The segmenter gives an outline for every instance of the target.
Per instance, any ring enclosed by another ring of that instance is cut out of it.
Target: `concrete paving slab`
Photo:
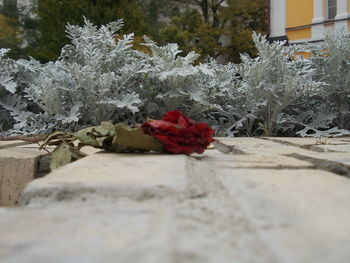
[[[92,206],[79,204],[49,207],[44,210],[39,208],[23,209],[0,209],[0,258],[3,263],[42,263],[46,262],[55,263],[69,263],[90,262],[119,263],[132,262],[157,263],[170,262],[170,247],[165,223],[169,220],[166,212],[151,206],[129,202],[125,202],[117,205],[106,204],[102,203]]]
[[[347,263],[350,256],[350,179],[322,170],[327,168],[324,164],[336,164],[346,172],[350,171],[350,161],[348,152],[317,152],[301,148],[310,144],[299,142],[294,146],[259,138],[225,138],[222,142],[240,147],[246,154],[224,154],[212,148],[201,155],[129,154],[93,153],[87,157],[53,172],[45,177],[34,181],[28,185],[23,195],[23,206],[15,209],[0,208],[0,261],[5,263],[38,262],[71,263],[125,262],[132,263],[147,262],[230,263],[234,262],[245,263]],[[343,147],[347,142],[343,142],[332,146]]]
[[[134,199],[149,198],[169,195],[186,190],[187,184],[187,170],[186,161],[188,157],[184,155],[139,154],[96,153],[54,171],[45,177],[37,180],[28,186],[22,194],[24,203],[32,203],[38,200],[41,202],[67,201],[77,199],[89,199],[101,196],[108,198],[128,197]]]
[[[103,150],[89,146],[85,146],[81,148],[80,151],[85,154],[88,155],[94,154],[99,152],[103,152],[105,150]]]
[[[290,144],[296,146],[302,146],[302,147],[314,145],[321,145],[324,143],[334,145],[341,144],[345,144],[347,143],[336,138],[309,138],[289,137],[262,137],[265,139],[276,142],[285,143]]]
[[[347,166],[350,166],[350,155],[346,153],[338,152],[306,152],[308,153],[296,154],[302,157],[303,156],[318,159],[327,161],[333,161],[341,163]]]
[[[18,140],[12,140],[10,141],[0,141],[0,149],[3,149],[13,147],[29,144],[31,143],[29,142]]]
[[[17,146],[20,148],[26,148],[35,149],[39,149],[39,144],[31,143],[29,144]],[[52,149],[52,150],[56,148],[56,146],[50,145],[52,146],[47,146],[44,148],[48,149]]]
[[[230,154],[224,155],[220,152],[216,150],[207,150],[200,158],[206,161],[211,162],[220,167],[227,168],[264,168],[287,169],[292,168],[297,169],[314,167],[314,165],[308,162],[297,159],[281,155],[246,154]]]
[[[87,155],[90,155],[99,152],[103,152],[104,150],[96,148],[89,146],[84,146],[79,150],[83,153]],[[19,148],[34,149],[38,150],[39,146],[38,144],[25,144],[27,145],[22,145],[18,146]],[[51,152],[57,147],[53,145],[48,145],[50,146],[46,146],[45,149],[46,151]]]
[[[315,149],[319,149],[319,151],[328,152],[337,152],[350,153],[350,143],[347,144],[335,145],[326,144],[324,145],[311,146],[311,150]]]
[[[281,155],[285,155],[295,153],[307,153],[310,151],[299,147],[286,145],[268,140],[258,138],[242,137],[237,137],[235,138],[222,138],[219,140],[228,145],[236,146],[237,148],[245,153],[250,154],[277,155],[275,154]]]
[[[279,262],[293,263],[297,262],[306,263],[312,262],[325,263],[333,262],[346,263],[350,257],[350,227],[349,223],[350,217],[350,180],[324,171],[314,170],[259,170],[241,169],[233,170],[225,169],[218,172],[223,183],[234,200],[239,203],[254,226],[257,234],[276,255]]]

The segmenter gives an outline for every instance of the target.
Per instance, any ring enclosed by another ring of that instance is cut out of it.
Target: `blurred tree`
[[[161,43],[166,44],[164,43],[174,42],[179,44],[181,50],[187,53],[191,51],[195,51],[201,54],[204,60],[208,55],[213,57],[217,57],[222,48],[218,40],[220,37],[222,30],[219,28],[214,28],[209,24],[204,22],[201,15],[198,10],[194,9],[186,9],[186,10],[173,17],[169,25],[162,29],[160,33]]]
[[[240,53],[247,53],[252,56],[256,56],[256,49],[251,37],[253,31],[266,34],[267,30],[266,4],[266,0],[227,0],[227,7],[222,10],[221,18],[226,21],[227,25],[225,28],[224,35],[229,37],[230,40],[224,51],[226,59],[235,62],[240,62]]]
[[[34,45],[35,40],[37,20],[35,16],[35,7],[36,9],[35,1],[29,2],[25,2],[25,5],[18,6],[18,0],[3,0],[3,4],[0,10],[0,47],[12,49],[8,54],[9,57],[14,58],[23,58],[27,57],[28,50]]]
[[[146,22],[149,28],[148,33],[154,40],[159,41],[159,33],[160,29],[164,27],[168,21],[167,22],[168,19],[171,15],[172,6],[170,4],[170,0],[139,0],[140,5],[142,9],[145,19]]]
[[[11,53],[8,55],[16,57],[18,55],[20,42],[21,42],[20,37],[20,31],[18,25],[18,19],[17,0],[4,0],[2,6],[0,10],[0,47],[7,48],[11,49]]]
[[[216,58],[221,55],[223,48],[219,40],[223,32],[223,25],[224,21],[220,21],[219,14],[223,4],[224,0],[169,0],[178,7],[177,12],[173,14],[170,24],[162,29],[160,32],[160,38],[162,43],[175,42],[179,44],[181,50],[187,53],[188,52],[193,50],[201,54],[201,60],[205,60],[209,56]]]
[[[17,17],[18,15],[17,0],[3,0],[2,14],[11,17]]]
[[[147,32],[147,27],[144,21],[141,9],[137,0],[40,0],[38,6],[38,15],[39,17],[37,47],[29,52],[32,56],[42,61],[54,60],[59,56],[61,48],[69,42],[65,35],[65,25],[68,23],[82,25],[84,16],[95,24],[100,25],[122,18],[124,19],[124,24],[123,33],[128,33],[133,32],[139,35],[142,35]]]
[[[233,61],[240,62],[239,53],[248,53],[254,56],[255,49],[251,39],[251,31],[265,32],[266,27],[265,10],[265,0],[38,0],[38,5],[32,6],[29,13],[24,13],[18,9],[17,0],[3,0],[4,5],[0,13],[0,46],[12,49],[10,56],[15,58],[24,57],[28,54],[44,62],[55,59],[59,56],[61,48],[69,41],[65,35],[65,25],[68,23],[82,25],[84,16],[97,25],[105,24],[120,18],[124,19],[125,26],[122,33],[135,32],[137,36],[138,48],[143,49],[140,44],[142,35],[146,34],[159,43],[164,44],[171,42],[176,42],[184,52],[195,51],[200,53],[202,61],[209,56],[216,58],[221,62]]]
[[[163,28],[160,32],[160,38],[161,42],[175,42],[179,44],[180,48],[186,52],[193,50],[199,52],[202,56],[202,61],[208,56],[217,58],[222,62],[232,61],[239,62],[240,58],[239,53],[242,52],[254,55],[254,46],[251,37],[253,31],[266,32],[265,0],[168,0],[179,7],[179,12],[173,16],[169,25]]]
[[[0,14],[0,47],[3,48],[7,48],[11,49],[11,53],[8,55],[15,56],[18,54],[19,50],[18,51],[19,47],[21,41],[19,36],[20,34],[19,29],[16,25],[16,19],[11,17],[6,16],[2,14]]]

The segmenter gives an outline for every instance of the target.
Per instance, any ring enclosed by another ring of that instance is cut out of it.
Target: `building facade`
[[[307,42],[321,42],[324,38],[324,34],[326,30],[335,31],[337,28],[344,27],[350,32],[350,0],[268,0],[269,37],[270,41],[279,40],[286,40],[291,44],[295,44]]]

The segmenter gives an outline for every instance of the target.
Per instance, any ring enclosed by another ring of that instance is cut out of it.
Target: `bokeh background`
[[[209,56],[217,59],[220,63],[233,62],[240,62],[240,53],[247,53],[254,56],[255,49],[251,37],[253,31],[265,33],[267,28],[266,9],[266,0],[260,0],[111,0],[0,0],[0,47],[12,49],[8,56],[15,59],[32,57],[42,62],[47,62],[57,59],[63,46],[68,43],[65,32],[65,27],[67,23],[79,25],[83,25],[83,16],[98,26],[122,18],[125,24],[122,33],[135,33],[135,44],[141,48],[142,37],[146,35],[161,45],[168,43],[178,43],[184,54],[190,51],[195,51],[201,54],[201,61],[205,61]]]

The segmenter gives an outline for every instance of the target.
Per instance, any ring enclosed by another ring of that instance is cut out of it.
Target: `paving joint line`
[[[258,170],[304,170],[308,169],[313,170],[317,169],[318,167],[313,164],[312,165],[314,166],[296,166],[280,165],[268,167],[264,166],[252,166],[238,167],[222,166],[219,168],[223,168],[238,169]],[[288,157],[290,157],[289,155]]]
[[[308,150],[314,152],[335,152],[339,153],[339,151],[335,151],[333,150],[327,149],[327,151],[324,150],[320,148],[313,148],[318,146],[321,144],[316,144],[302,145],[298,145],[300,144],[284,141],[282,141],[270,138],[264,137],[259,138],[267,141],[271,141],[282,145],[289,146],[291,146],[306,150]],[[345,141],[344,144],[340,144],[342,145],[346,145]],[[331,145],[333,144],[328,144]]]
[[[318,169],[331,172],[336,174],[350,178],[350,167],[349,165],[345,165],[341,163],[335,161],[331,161],[326,159],[320,159],[303,155],[301,154],[294,153],[290,154],[287,154],[286,156],[298,159],[298,160],[302,160],[310,162],[312,164]]]

